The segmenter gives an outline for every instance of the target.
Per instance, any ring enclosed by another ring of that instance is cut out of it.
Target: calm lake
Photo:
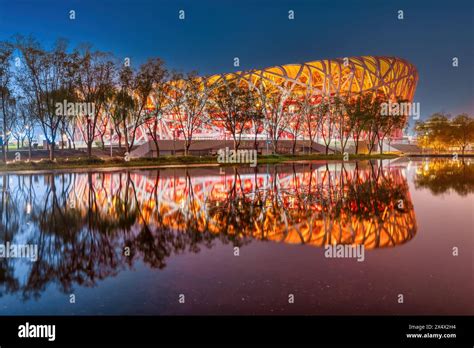
[[[470,159],[455,161],[434,158],[351,162],[318,162],[231,168],[136,170],[43,174],[0,174],[0,246],[37,246],[36,261],[23,257],[0,257],[0,315],[104,315],[243,314],[310,314],[314,315],[367,314],[474,314],[473,298],[474,162]],[[331,258],[324,256],[327,244],[363,245],[365,252],[362,263],[355,258]]]

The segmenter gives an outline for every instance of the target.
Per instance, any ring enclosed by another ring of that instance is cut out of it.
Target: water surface
[[[398,159],[389,161],[324,162],[218,169],[127,170],[116,172],[56,173],[36,175],[4,174],[0,177],[0,243],[38,245],[38,261],[0,257],[0,314],[78,315],[95,314],[312,314],[474,314],[472,295],[474,289],[472,264],[473,232],[474,164],[468,161]],[[362,244],[365,249],[365,260],[325,258],[324,246],[329,244]],[[398,294],[403,294],[404,303],[398,303]],[[294,296],[294,303],[288,303],[289,294]],[[70,303],[70,294],[75,295],[75,303]],[[178,302],[182,293],[186,303]],[[452,255],[455,247],[459,255]]]

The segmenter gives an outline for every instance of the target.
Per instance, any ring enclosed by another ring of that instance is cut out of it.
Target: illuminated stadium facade
[[[216,87],[225,82],[234,82],[245,85],[251,88],[257,88],[262,84],[266,87],[275,87],[285,96],[290,96],[309,94],[315,96],[314,101],[318,104],[318,97],[336,96],[343,96],[367,93],[381,93],[389,98],[398,98],[412,102],[418,78],[417,70],[413,65],[402,59],[393,57],[382,57],[364,56],[357,57],[315,61],[301,64],[291,64],[271,67],[266,69],[213,75],[204,79],[210,93]],[[207,122],[207,126],[196,133],[195,139],[223,139],[225,135],[223,130]],[[172,139],[173,135],[172,123],[173,117],[170,115],[165,117],[159,128],[160,139]],[[265,131],[263,131],[260,137],[265,137]]]
[[[404,59],[394,57],[370,56],[362,56],[314,61],[301,64],[291,64],[271,67],[264,69],[214,75],[202,78],[202,85],[206,86],[205,92],[208,96],[218,87],[225,83],[233,82],[248,88],[257,88],[260,94],[262,90],[271,89],[282,95],[282,103],[289,102],[305,95],[310,95],[315,105],[326,97],[358,95],[368,93],[382,95],[392,100],[401,99],[412,103],[418,79],[418,74],[416,68]],[[224,128],[212,122],[212,115],[205,114],[203,125],[193,133],[193,140],[214,140],[230,139]],[[170,110],[162,116],[157,127],[157,138],[161,140],[172,140],[183,139],[183,135],[178,131],[175,116]],[[142,144],[149,141],[149,137],[147,127],[143,125],[136,131],[136,144]],[[242,139],[253,139],[254,135],[250,129],[243,132]],[[257,136],[261,140],[268,139],[267,129],[263,129]],[[152,111],[155,101],[152,94],[147,104],[148,111]],[[292,139],[292,134],[283,130],[281,139]],[[308,135],[303,132],[298,139],[308,140]],[[402,135],[401,130],[397,130],[398,138]],[[115,135],[112,142],[116,143],[118,139]],[[172,86],[177,85],[175,81],[171,81]]]

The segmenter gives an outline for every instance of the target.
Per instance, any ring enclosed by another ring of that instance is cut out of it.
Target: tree
[[[379,148],[380,154],[383,154],[383,143],[386,137],[388,138],[390,143],[391,136],[395,130],[402,129],[406,126],[409,115],[401,113],[401,108],[399,108],[400,111],[393,114],[383,115],[379,118],[380,126],[377,135],[377,141]],[[400,105],[409,101],[398,98],[396,104]]]
[[[107,132],[108,126],[112,123],[111,121],[111,117],[109,112],[108,97],[106,97],[106,102],[104,102],[103,108],[97,124],[97,136],[100,140],[100,144],[102,149],[104,150],[105,148],[105,141],[104,137]]]
[[[355,154],[358,154],[359,148],[359,142],[368,122],[367,112],[371,107],[373,97],[371,93],[367,93],[360,95],[356,95],[345,98],[344,104],[345,110],[348,118],[348,122],[351,126],[352,132],[352,136],[355,146]]]
[[[13,50],[13,46],[7,42],[0,42],[0,110],[2,114],[2,149],[4,161],[7,162],[8,140],[11,130],[11,124],[14,117],[11,111],[15,104],[15,99],[12,94],[12,73],[10,65]]]
[[[262,133],[264,129],[264,123],[265,117],[262,105],[259,99],[259,96],[254,88],[251,93],[256,93],[255,96],[256,100],[255,103],[255,107],[252,111],[250,117],[251,121],[251,129],[254,135],[254,150],[258,152],[258,135]]]
[[[207,122],[204,112],[208,101],[209,83],[207,80],[197,76],[196,72],[191,72],[184,76],[180,74],[175,74],[171,84],[172,109],[177,126],[177,130],[184,136],[184,149],[185,155],[187,157],[195,132],[199,129]]]
[[[130,118],[131,110],[134,106],[134,101],[132,97],[126,91],[124,86],[120,86],[113,94],[112,102],[113,106],[111,109],[111,115],[118,138],[119,144],[119,148],[121,148],[122,140],[122,134],[125,138],[126,142],[126,150],[129,151],[130,149],[129,143],[127,139],[128,127],[128,122]]]
[[[382,115],[382,110],[381,105],[385,100],[383,96],[377,95],[372,98],[372,102],[366,106],[363,116],[362,116],[365,121],[364,125],[365,125],[364,129],[367,135],[367,148],[370,155],[374,149],[377,138],[384,124],[383,120],[387,117]]]
[[[148,101],[152,94],[156,84],[162,83],[166,73],[163,61],[158,58],[149,59],[136,70],[124,65],[120,70],[119,79],[119,90],[117,97],[119,105],[118,112],[125,137],[127,152],[130,152],[135,142],[137,130],[144,124],[149,117],[147,110]]]
[[[314,96],[308,92],[305,92],[302,98],[298,102],[299,115],[302,123],[303,131],[308,137],[310,141],[310,153],[312,153],[313,147],[314,142],[320,128],[322,118],[318,112],[320,110],[318,109],[317,102],[321,100],[321,96]]]
[[[17,37],[16,46],[21,53],[23,58],[23,62],[25,66],[18,75],[18,80],[24,95],[29,95],[35,104],[35,115],[46,139],[49,146],[50,160],[55,160],[55,144],[59,125],[60,126],[62,118],[68,117],[66,110],[59,112],[57,109],[58,104],[62,104],[64,100],[75,101],[75,94],[73,90],[73,81],[75,65],[71,54],[67,53],[67,43],[63,40],[58,40],[51,51],[46,51],[41,48],[37,41],[31,38]]]
[[[257,101],[257,96],[253,90],[239,84],[239,81],[228,81],[224,80],[211,92],[208,110],[212,121],[221,126],[231,134],[233,139],[233,144],[234,150],[238,149],[240,145],[243,132],[249,128],[254,115]]]
[[[111,124],[108,126],[117,134],[118,142],[118,147],[121,151],[122,147],[122,139],[123,133],[121,128],[122,126],[122,120],[124,117],[128,117],[128,107],[126,101],[126,97],[124,93],[122,93],[119,87],[113,87],[105,106],[107,115],[109,115]]]
[[[337,112],[334,112],[334,110],[337,110],[338,106],[333,106],[332,101],[330,97],[326,98],[324,97],[318,105],[318,112],[321,117],[321,133],[325,147],[325,154],[327,155],[329,152],[329,147],[332,141],[334,131],[334,127],[336,120]]]
[[[2,141],[3,139],[2,148],[3,155],[5,163],[7,161],[7,157],[9,142],[12,136],[15,125],[16,119],[16,101],[15,96],[13,96],[10,89],[7,87],[5,88],[0,88],[1,107],[2,119]]]
[[[254,133],[254,149],[258,151],[258,135],[264,131],[266,132],[267,138],[267,142],[266,146],[268,147],[268,138],[269,132],[268,128],[267,111],[267,98],[269,94],[273,89],[271,85],[261,79],[255,84],[250,84],[250,88],[252,88],[256,93],[257,98],[256,103],[256,111],[253,116],[252,125],[252,129]]]
[[[86,143],[88,157],[92,156],[92,145],[94,141],[102,133],[106,116],[104,111],[108,96],[113,86],[114,78],[114,65],[109,54],[99,51],[93,51],[89,45],[85,45],[76,50],[77,72],[74,82],[75,91],[77,96],[77,100],[83,103],[87,103],[93,107],[87,109],[88,113],[77,115],[78,120],[72,121],[78,124],[78,127]]]
[[[456,145],[461,149],[462,155],[464,155],[466,147],[474,143],[474,119],[468,116],[468,114],[464,113],[453,118],[450,122],[450,136],[452,143]]]
[[[285,130],[291,135],[293,139],[292,144],[292,154],[295,154],[296,150],[296,146],[297,140],[303,131],[303,126],[304,120],[302,116],[299,108],[300,104],[298,98],[294,96],[289,98],[289,99],[285,106],[285,113],[287,114],[287,118],[288,122]]]
[[[107,92],[103,106],[103,111],[99,122],[98,131],[101,141],[103,149],[105,149],[105,140],[104,138],[108,129],[109,131],[110,142],[112,142],[112,138],[114,130],[116,131],[118,136],[119,142],[119,148],[121,148],[121,135],[119,119],[115,118],[115,107],[114,103],[115,99],[115,95],[117,91],[115,86],[111,86]]]
[[[169,99],[170,85],[168,81],[166,81],[169,75],[168,71],[161,65],[156,67],[155,71],[155,75],[152,95],[151,99],[152,109],[148,111],[145,123],[147,130],[155,145],[157,152],[156,156],[159,157],[160,150],[158,140],[159,140],[158,127],[160,123],[163,119],[164,113],[170,110],[170,103]]]
[[[116,95],[115,103],[117,104],[116,109],[116,114],[122,129],[125,139],[126,150],[129,154],[133,145],[129,140],[129,124],[132,123],[138,124],[139,119],[133,120],[134,111],[137,107],[137,102],[134,96],[134,71],[128,66],[123,65],[119,74],[119,90]]]
[[[13,106],[12,107],[12,114],[16,116],[12,119],[11,130],[11,135],[15,140],[17,149],[20,149],[20,147],[23,147],[25,138],[26,137],[24,120],[21,115],[20,110],[19,99],[22,97],[17,97]]]
[[[348,116],[345,107],[345,98],[336,96],[331,104],[331,111],[334,115],[335,125],[336,130],[340,143],[341,153],[345,153],[346,146],[351,134],[354,124]]]
[[[17,105],[19,123],[23,129],[24,133],[24,137],[28,143],[28,159],[31,160],[32,150],[32,142],[35,136],[35,129],[37,125],[36,120],[38,118],[34,117],[35,107],[34,102],[25,98],[20,98]]]
[[[260,80],[257,88],[260,101],[259,102],[262,106],[265,118],[264,122],[265,124],[265,129],[270,138],[272,145],[272,153],[276,155],[278,147],[278,142],[285,129],[289,114],[285,108],[285,103],[292,91],[291,89],[283,89],[264,81]]]
[[[450,129],[449,116],[443,113],[435,113],[429,117],[426,121],[418,121],[415,125],[415,130],[417,134],[418,145],[424,148],[432,149],[438,153],[449,145],[451,136],[448,129]]]

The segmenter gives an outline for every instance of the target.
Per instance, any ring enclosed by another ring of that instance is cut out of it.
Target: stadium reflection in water
[[[15,259],[0,258],[0,293],[8,297],[5,313],[21,313],[21,303],[29,302],[34,298],[41,303],[43,293],[50,291],[69,294],[76,288],[100,288],[103,281],[124,272],[133,272],[135,265],[146,265],[152,275],[164,271],[175,255],[198,253],[204,249],[220,248],[225,245],[243,250],[254,242],[268,241],[285,245],[304,244],[304,248],[320,248],[327,244],[363,244],[366,250],[397,248],[417,237],[417,223],[406,175],[406,163],[399,165],[387,162],[318,163],[217,169],[171,169],[161,170],[40,174],[2,174],[0,242],[38,244],[38,262]],[[429,187],[433,172],[453,173],[455,167],[465,171],[457,185],[464,187],[465,195],[472,192],[472,187],[466,186],[466,165],[446,168],[447,162],[416,163],[417,172],[414,185]],[[440,190],[439,181],[430,184]],[[60,290],[51,290],[53,283]],[[46,309],[42,314],[53,314]]]

